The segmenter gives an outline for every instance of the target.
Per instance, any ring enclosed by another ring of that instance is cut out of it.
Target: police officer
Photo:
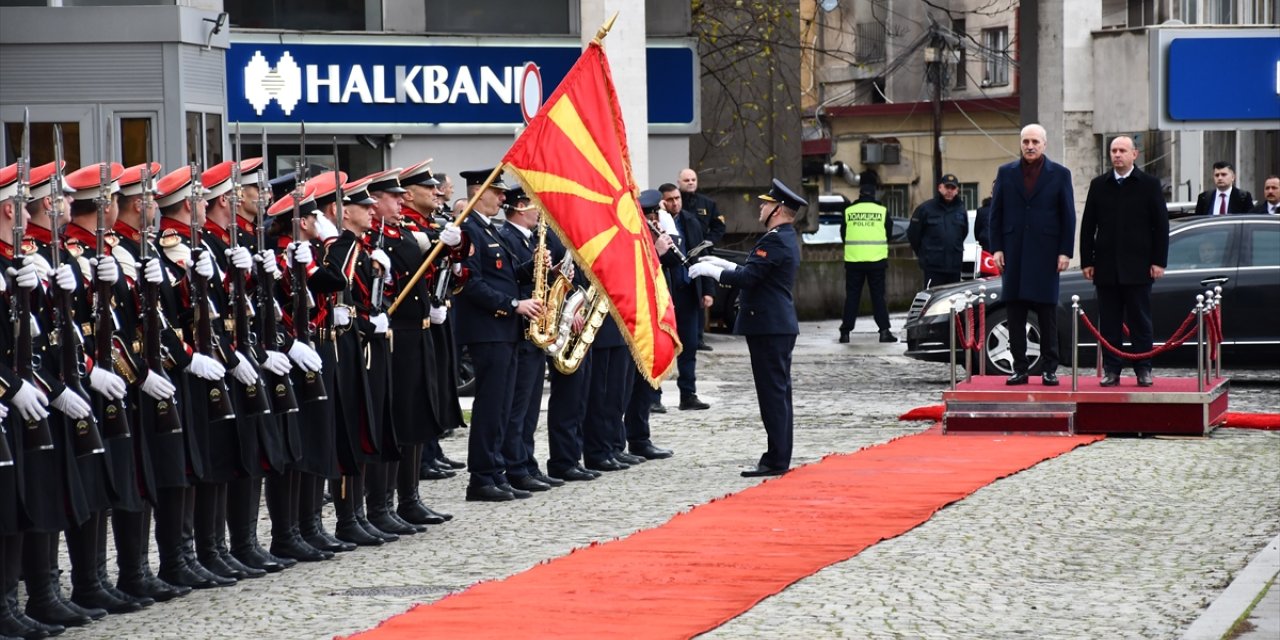
[[[958,180],[954,174],[944,174],[937,188],[937,195],[917,208],[913,215],[908,230],[908,237],[924,276],[924,288],[960,282],[963,264],[964,242],[969,230],[968,218],[963,200],[958,197],[959,189]]]
[[[768,447],[755,466],[741,472],[744,477],[772,476],[784,474],[790,468],[793,430],[791,359],[798,331],[798,324],[792,294],[799,263],[799,248],[793,223],[797,214],[808,203],[779,180],[774,179],[769,193],[761,196],[759,221],[767,230],[756,243],[745,265],[739,266],[722,258],[706,257],[689,269],[692,277],[708,276],[740,289],[740,309],[734,328],[735,334],[746,336],[762,420],[768,436]]]
[[[890,323],[885,296],[885,288],[888,253],[888,240],[892,232],[892,224],[884,205],[875,200],[875,185],[868,184],[861,186],[859,199],[846,209],[841,224],[841,235],[844,241],[845,283],[846,294],[839,343],[848,343],[850,333],[856,324],[863,284],[868,284],[874,317],[880,332],[879,341],[889,343],[898,341],[890,331]]]

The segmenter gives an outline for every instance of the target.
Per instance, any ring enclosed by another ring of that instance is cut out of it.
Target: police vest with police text
[[[885,232],[885,224],[888,214],[885,206],[872,202],[858,202],[845,209],[844,262],[873,262],[888,259],[888,247]]]

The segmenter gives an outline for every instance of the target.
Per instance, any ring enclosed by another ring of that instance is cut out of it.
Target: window
[[[855,100],[857,104],[883,104],[887,102],[886,95],[886,86],[884,77],[879,77],[866,80],[859,80],[855,82]]]
[[[983,44],[985,59],[983,85],[988,86],[1001,86],[1009,84],[1009,53],[1008,27],[999,28],[983,30]]]
[[[1241,257],[1240,267],[1266,267],[1275,268],[1280,267],[1280,225],[1274,224],[1251,224],[1246,227],[1248,240],[1246,244],[1246,254]]]
[[[966,31],[966,20],[962,19],[957,19],[952,21],[951,31],[955,34],[959,41],[959,45],[956,49],[956,62],[953,87],[957,89],[962,89],[966,87],[967,72],[966,65],[965,35]]]
[[[188,111],[186,117],[187,162],[203,162],[202,167],[209,168],[223,161],[222,115],[218,114],[210,114]]]
[[[470,0],[463,2],[427,0],[427,23],[430,31],[454,34],[541,34],[572,35],[578,32],[578,0],[545,0],[541,2],[530,2],[526,0]]]
[[[880,186],[881,190],[880,199],[885,206],[890,216],[900,218],[908,218],[911,212],[908,207],[908,202],[909,198],[908,191],[909,185],[898,185],[884,184]]]
[[[980,203],[979,190],[978,182],[960,183],[959,195],[967,210],[977,209]]]
[[[226,0],[223,4],[233,27],[267,29],[347,31],[366,30],[366,0]]]
[[[860,63],[866,63],[881,62],[885,60],[886,50],[886,30],[884,24],[878,21],[859,22],[856,27],[857,33],[855,44],[855,59]]]
[[[1212,228],[1195,230],[1173,235],[1170,239],[1167,270],[1204,269],[1220,268],[1225,266],[1225,259],[1231,233],[1231,227],[1227,225],[1217,225]]]
[[[31,166],[40,166],[54,161],[53,140],[53,123],[43,122],[32,122],[30,126],[30,138]],[[66,163],[65,172],[68,173],[82,167],[82,161],[80,153],[80,122],[61,122],[61,127],[63,143],[62,156]],[[23,122],[5,122],[5,134],[4,165],[13,164],[21,153]]]
[[[1205,22],[1209,24],[1234,24],[1237,22],[1235,8],[1236,0],[1204,0],[1206,18]]]
[[[154,145],[153,119],[149,117],[120,115],[119,120],[119,126],[114,136],[114,143],[120,151],[117,155],[117,149],[110,149],[108,155],[112,158],[119,158],[124,166],[129,167],[151,160],[155,160]]]

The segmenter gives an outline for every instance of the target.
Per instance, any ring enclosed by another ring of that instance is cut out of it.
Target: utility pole
[[[936,186],[940,182],[943,171],[941,143],[942,129],[942,89],[945,52],[945,42],[936,24],[930,26],[931,38],[930,46],[926,50],[927,76],[932,83],[932,105],[933,143],[933,179],[932,186]]]

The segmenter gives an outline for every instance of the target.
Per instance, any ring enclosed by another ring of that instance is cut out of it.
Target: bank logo
[[[277,102],[286,116],[290,115],[302,97],[303,85],[301,68],[288,51],[284,52],[273,69],[260,51],[255,51],[244,71],[244,95],[253,107],[257,115],[261,116],[266,108],[273,99]]]

